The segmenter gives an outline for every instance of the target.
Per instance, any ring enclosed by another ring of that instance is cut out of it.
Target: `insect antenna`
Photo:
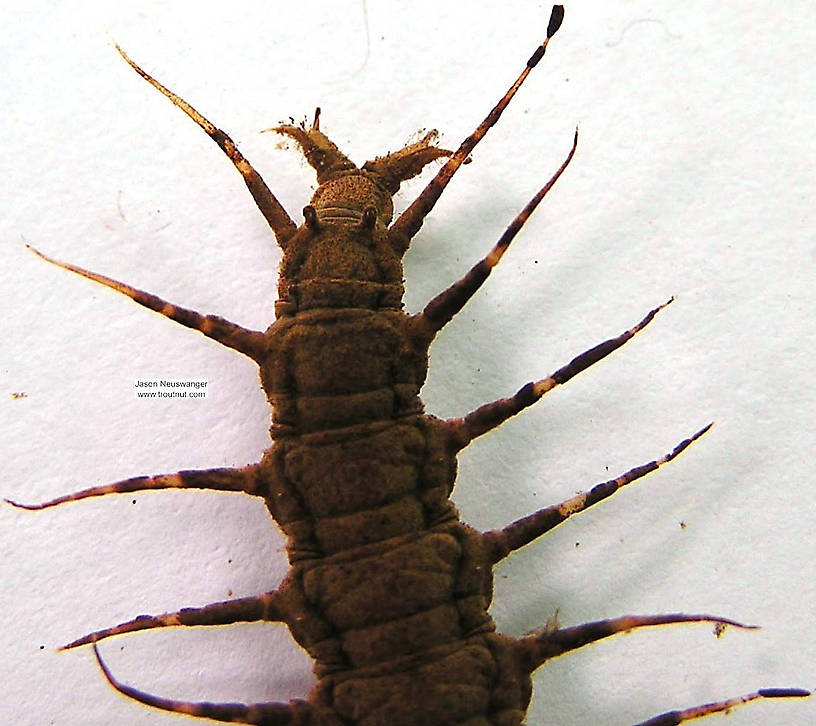
[[[410,240],[417,232],[454,174],[468,158],[477,144],[496,123],[509,103],[532,70],[543,57],[550,40],[560,28],[564,15],[563,5],[555,5],[552,9],[545,40],[534,51],[520,75],[471,135],[466,138],[420,194],[392,225],[389,231],[389,239],[396,249],[407,249]]]
[[[810,692],[804,689],[792,688],[767,688],[742,696],[702,705],[679,711],[670,711],[639,723],[634,726],[676,726],[682,723],[718,713],[728,712],[735,707],[758,699],[787,698],[804,698],[810,696]]]
[[[240,152],[234,142],[225,132],[218,128],[182,98],[170,90],[134,62],[118,44],[114,44],[115,48],[132,69],[190,117],[224,152],[244,179],[245,183],[258,207],[272,229],[280,246],[283,247],[295,231],[296,226],[280,203],[254,168]]]

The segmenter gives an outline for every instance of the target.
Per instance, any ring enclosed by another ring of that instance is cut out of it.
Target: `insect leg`
[[[97,642],[110,636],[147,629],[172,626],[210,626],[259,621],[272,622],[283,622],[278,591],[271,591],[261,595],[242,598],[210,604],[202,607],[188,608],[155,616],[141,615],[115,626],[93,632],[62,646],[59,650],[65,650]]]
[[[744,629],[757,629],[757,626],[745,625],[729,619],[703,614],[670,613],[662,615],[638,616],[627,616],[586,623],[572,627],[554,630],[543,630],[518,639],[516,643],[525,669],[531,673],[548,660],[610,636],[643,627],[680,623],[707,622],[723,626],[732,626]],[[635,726],[675,726],[681,723],[728,710],[733,707],[761,698],[789,698],[807,697],[812,694],[805,689],[791,688],[769,688],[759,690],[748,695],[706,704],[681,711],[670,711],[638,724]]]
[[[543,508],[498,530],[486,532],[483,536],[493,553],[492,560],[494,564],[537,538],[575,514],[583,511],[615,493],[624,486],[648,474],[676,457],[711,428],[711,423],[692,436],[682,441],[670,452],[660,458],[634,468],[615,478],[599,484],[586,492],[582,492],[558,504]]]
[[[394,248],[402,251],[407,250],[411,239],[417,232],[454,174],[470,155],[477,144],[496,123],[514,95],[532,70],[543,57],[550,39],[558,30],[563,19],[564,10],[562,5],[554,5],[552,11],[547,30],[546,38],[529,59],[525,68],[513,84],[471,135],[467,137],[415,200],[400,216],[389,229],[389,240]]]
[[[262,496],[258,465],[254,464],[238,469],[223,468],[202,470],[187,470],[167,475],[145,476],[134,477],[109,484],[90,488],[58,497],[40,504],[25,504],[7,499],[3,500],[15,507],[30,510],[40,510],[68,502],[113,493],[124,493],[157,489],[171,489],[175,488],[206,489],[220,491],[244,492],[251,495]]]
[[[263,333],[248,329],[217,316],[211,315],[203,315],[195,311],[177,306],[154,295],[108,277],[50,257],[27,245],[32,252],[48,262],[111,288],[129,297],[136,302],[185,326],[199,331],[208,337],[257,361],[263,356],[265,339]]]
[[[639,628],[678,623],[704,622],[747,629],[758,629],[757,626],[745,625],[729,619],[703,614],[670,613],[666,614],[644,616],[630,615],[586,623],[576,626],[554,630],[547,629],[520,638],[516,642],[528,672],[532,672],[548,660],[610,636]]]
[[[160,83],[130,59],[119,46],[115,45],[116,49],[124,59],[140,76],[157,89],[175,105],[181,109],[209,135],[228,157],[242,176],[259,209],[273,230],[279,245],[283,248],[296,229],[295,224],[252,165],[243,157],[230,137],[224,132],[216,127],[185,101]]]
[[[680,711],[671,711],[657,716],[635,725],[636,726],[675,726],[682,723],[717,713],[727,712],[731,709],[758,699],[785,698],[797,698],[808,697],[812,694],[805,689],[791,688],[765,688],[746,695],[694,707]]]
[[[291,701],[287,703],[276,702],[251,704],[231,703],[189,702],[168,699],[152,695],[121,683],[116,680],[100,655],[95,643],[94,650],[98,662],[108,682],[119,692],[144,704],[160,709],[225,722],[262,725],[263,726],[314,726],[314,707],[302,701]]]
[[[453,438],[454,445],[459,451],[477,437],[495,428],[505,421],[525,408],[535,403],[548,392],[557,386],[564,383],[622,346],[638,332],[648,325],[657,313],[672,301],[673,297],[664,304],[653,309],[638,323],[618,336],[607,340],[584,352],[546,378],[526,384],[513,396],[487,403],[462,418],[450,419],[445,422]]]
[[[566,159],[555,173],[513,220],[488,255],[471,268],[466,275],[430,301],[422,312],[416,317],[420,323],[427,326],[434,335],[457,314],[480,287],[500,260],[521,228],[547,193],[552,187],[571,161],[576,150],[578,134],[576,129],[572,147]]]

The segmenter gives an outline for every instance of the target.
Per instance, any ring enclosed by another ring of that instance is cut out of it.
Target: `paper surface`
[[[585,349],[622,331],[673,294],[676,301],[626,347],[464,452],[454,499],[466,522],[492,529],[662,454],[712,419],[715,429],[673,463],[517,554],[497,569],[493,613],[500,631],[516,635],[543,625],[558,608],[563,626],[628,613],[711,612],[764,626],[762,631],[714,637],[707,626],[666,628],[620,637],[548,664],[537,674],[529,724],[631,724],[657,713],[773,686],[813,687],[816,525],[813,502],[814,199],[812,123],[814,29],[806,5],[779,12],[769,3],[574,2],[541,64],[437,204],[406,258],[407,308],[414,312],[487,252],[516,213],[562,162],[578,123],[581,141],[572,165],[530,221],[484,288],[434,344],[424,399],[431,414],[456,417],[551,372]],[[297,222],[314,186],[314,172],[263,128],[322,109],[321,128],[356,162],[399,148],[423,128],[439,128],[443,145],[456,147],[511,83],[544,33],[550,8],[534,2],[510,2],[497,9],[454,2],[241,4],[229,18],[196,3],[148,4],[126,1],[61,8],[38,2],[8,19],[3,53],[2,268],[4,299],[2,366],[3,496],[31,502],[130,476],[251,463],[267,445],[268,410],[252,363],[110,291],[43,263],[23,245],[128,282],[179,304],[263,330],[272,321],[278,250],[238,175],[204,133],[121,62],[111,40],[232,136]],[[237,495],[164,492],[104,498],[37,513],[1,509],[3,608],[0,722],[14,724],[174,724],[180,717],[136,705],[108,688],[88,649],[56,654],[55,646],[129,618],[271,590],[286,571],[282,539],[258,502]],[[284,700],[307,693],[311,667],[282,627],[256,625],[214,629],[164,629],[104,642],[101,652],[123,682],[166,697],[218,701]],[[151,377],[207,379],[208,399],[158,404],[134,400],[133,380]],[[814,703],[775,703],[738,709],[729,724],[789,724],[813,721]],[[430,177],[428,173],[400,193],[401,210]]]

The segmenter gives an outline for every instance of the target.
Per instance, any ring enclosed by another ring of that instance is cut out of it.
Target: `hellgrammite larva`
[[[541,58],[563,19],[563,6],[555,5],[543,41],[504,96],[455,152],[435,147],[436,132],[357,168],[319,129],[319,108],[311,125],[281,125],[272,130],[294,139],[316,172],[318,185],[298,227],[229,137],[117,49],[133,69],[196,122],[214,140],[238,170],[283,251],[275,322],[264,332],[247,329],[216,316],[199,314],[117,281],[36,252],[43,259],[123,293],[136,302],[249,357],[259,365],[262,385],[272,406],[271,445],[260,462],[248,466],[141,476],[73,493],[38,505],[11,504],[33,510],[103,494],[177,488],[241,492],[262,498],[286,536],[290,570],[276,591],[155,616],[144,616],[80,637],[64,649],[91,644],[106,679],[121,693],[155,708],[221,721],[272,726],[489,726],[521,725],[531,697],[533,673],[548,660],[614,634],[648,626],[687,622],[752,627],[708,614],[630,615],[563,628],[550,625],[518,639],[498,634],[489,613],[494,565],[552,528],[675,458],[711,427],[706,426],[661,457],[494,531],[478,532],[461,522],[451,500],[458,451],[631,340],[668,302],[652,310],[633,327],[583,353],[548,376],[458,418],[443,420],[424,414],[419,392],[427,375],[429,344],[486,280],[520,229],[572,160],[578,137],[561,166],[518,214],[486,257],[414,315],[403,313],[403,256],[456,170],[464,164]],[[315,662],[316,685],[306,700],[249,704],[184,702],[151,695],[118,681],[100,657],[96,642],[117,634],[164,626],[218,625],[248,621],[282,622]],[[809,696],[802,688],[765,688],[746,695],[656,716],[639,725],[667,726],[711,715],[755,699]],[[394,222],[392,198],[402,183],[442,156],[447,160],[420,194]]]

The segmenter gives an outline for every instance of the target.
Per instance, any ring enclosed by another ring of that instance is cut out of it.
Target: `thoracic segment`
[[[260,178],[225,134],[126,57],[132,67],[184,111],[214,139],[238,169],[284,250],[275,323],[264,333],[181,308],[122,283],[42,255],[44,259],[106,285],[142,304],[252,358],[259,364],[262,384],[273,407],[272,444],[260,463],[240,469],[205,470],[130,479],[27,507],[40,508],[100,494],[162,488],[208,488],[260,496],[288,538],[289,574],[277,590],[257,596],[154,616],[145,616],[87,635],[64,647],[73,648],[126,632],[175,625],[209,625],[248,621],[283,622],[314,659],[318,681],[307,702],[244,704],[187,703],[160,698],[119,683],[99,658],[106,676],[116,689],[151,706],[218,720],[272,726],[517,726],[522,723],[531,694],[531,673],[548,659],[624,630],[676,622],[739,623],[707,615],[628,616],[514,639],[496,634],[490,615],[493,564],[573,514],[580,512],[672,459],[707,430],[708,426],[661,458],[495,531],[480,533],[460,522],[451,500],[458,450],[620,347],[652,320],[658,307],[635,326],[580,355],[548,377],[522,387],[515,395],[494,401],[461,418],[444,421],[425,414],[418,396],[427,372],[429,346],[437,332],[466,304],[501,258],[515,235],[572,158],[576,141],[563,165],[520,213],[491,252],[463,278],[432,300],[420,315],[402,313],[402,255],[449,180],[500,115],[542,54],[564,11],[556,5],[547,38],[507,94],[455,153],[434,147],[435,135],[357,167],[317,128],[285,126],[274,129],[295,139],[316,171],[320,185],[304,213],[305,223],[297,228]],[[438,157],[450,157],[414,203],[392,224],[392,193]],[[730,701],[681,712],[667,713],[648,724],[677,723],[728,708]],[[802,690],[783,689],[750,694],[750,698],[807,695]]]

